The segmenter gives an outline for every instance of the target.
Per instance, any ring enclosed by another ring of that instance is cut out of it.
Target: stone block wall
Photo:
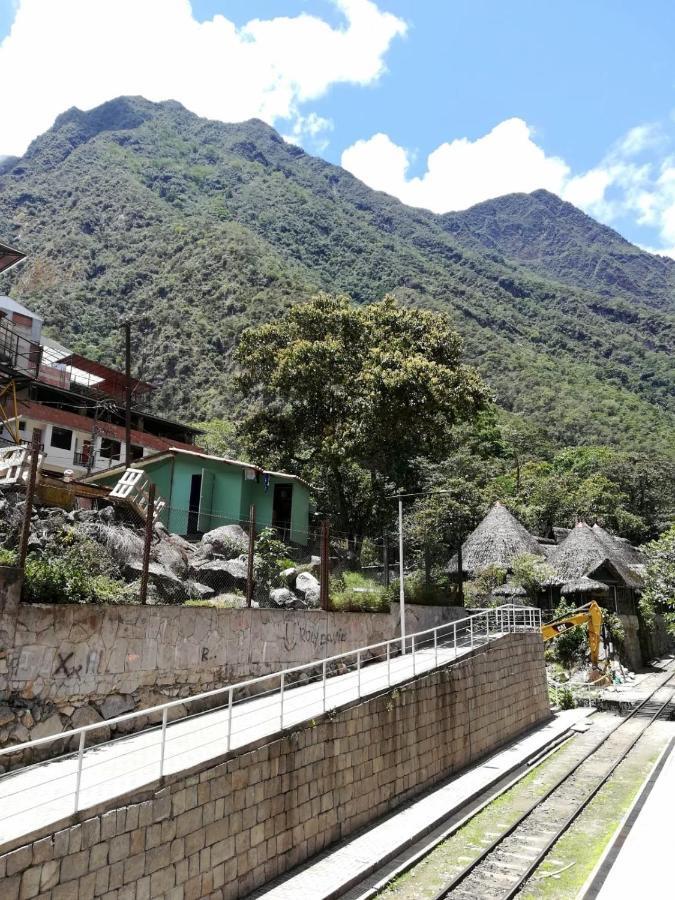
[[[399,606],[394,604],[390,614],[329,612],[309,610],[192,608],[177,606],[120,606],[18,603],[20,585],[14,569],[0,570],[0,747],[23,742],[184,697],[396,637],[399,633]],[[408,606],[406,620],[408,634],[467,615],[462,608]],[[144,727],[148,721],[142,717],[123,727]]]
[[[105,900],[130,900],[144,898],[239,898],[392,809],[550,716],[541,637],[533,634],[508,635],[452,665],[421,677],[399,688],[348,707],[258,745],[208,763],[97,809],[61,824],[58,831],[36,833],[23,841],[0,847],[0,894],[4,900],[39,896],[40,900],[101,897]]]

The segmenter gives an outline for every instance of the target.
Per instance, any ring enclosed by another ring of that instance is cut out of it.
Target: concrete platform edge
[[[664,766],[671,752],[675,751],[675,737],[667,742],[656,761],[644,780],[636,796],[617,827],[601,856],[577,896],[576,900],[593,900],[599,895],[615,861],[621,849],[618,845],[623,835],[628,836],[643,805],[655,785]],[[614,854],[614,857],[608,865],[608,861]]]

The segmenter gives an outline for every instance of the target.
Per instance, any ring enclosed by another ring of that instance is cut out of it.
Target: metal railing
[[[25,806],[12,814],[36,816],[41,806],[49,807],[50,815],[67,815],[83,808],[82,793],[89,795],[83,806],[102,799],[102,787],[107,783],[118,782],[110,797],[121,793],[223,753],[399,683],[457,659],[461,654],[511,632],[538,632],[541,627],[541,611],[535,608],[510,605],[472,612],[466,618],[315,661],[120,716],[36,740],[0,749],[0,758],[35,752],[59,741],[61,756],[44,766],[46,778],[41,782],[35,775],[36,764],[9,771],[0,777],[0,803],[9,815],[22,797]],[[126,735],[94,744],[95,732],[121,726],[126,727]],[[128,722],[149,717],[157,724],[129,735]],[[28,787],[21,788],[21,774],[31,769]],[[64,782],[65,793],[55,794],[56,782]],[[88,741],[94,752],[84,755]]]

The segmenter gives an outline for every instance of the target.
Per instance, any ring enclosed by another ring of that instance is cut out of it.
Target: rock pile
[[[209,599],[224,595],[240,595],[246,591],[248,568],[248,535],[238,524],[224,525],[204,534],[200,542],[191,542],[169,532],[159,523],[155,526],[149,571],[148,603],[181,603],[191,599]],[[128,594],[132,601],[140,586],[144,545],[143,530],[131,521],[126,509],[110,506],[97,510],[77,510],[69,512],[59,508],[36,505],[32,517],[29,552],[35,555],[58,555],[66,534],[71,542],[88,541],[100,546],[110,577],[128,586]],[[275,584],[258,583],[259,561],[256,555],[254,559],[254,606],[299,609],[317,608],[319,604],[319,584],[313,572],[318,567],[318,558],[313,556],[308,564],[287,569],[279,574]],[[13,550],[17,546],[24,505],[22,494],[7,492],[0,495],[0,547]]]

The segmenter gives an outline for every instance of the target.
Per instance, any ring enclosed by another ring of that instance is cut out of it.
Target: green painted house
[[[156,487],[157,493],[167,504],[160,517],[169,531],[184,536],[195,536],[227,524],[248,522],[250,506],[255,504],[256,524],[258,530],[268,526],[276,527],[284,540],[303,545],[308,544],[310,486],[299,477],[283,473],[266,471],[252,464],[177,448],[170,448],[133,462],[133,468],[143,470]],[[125,466],[118,466],[88,477],[87,481],[113,487],[125,471]]]

